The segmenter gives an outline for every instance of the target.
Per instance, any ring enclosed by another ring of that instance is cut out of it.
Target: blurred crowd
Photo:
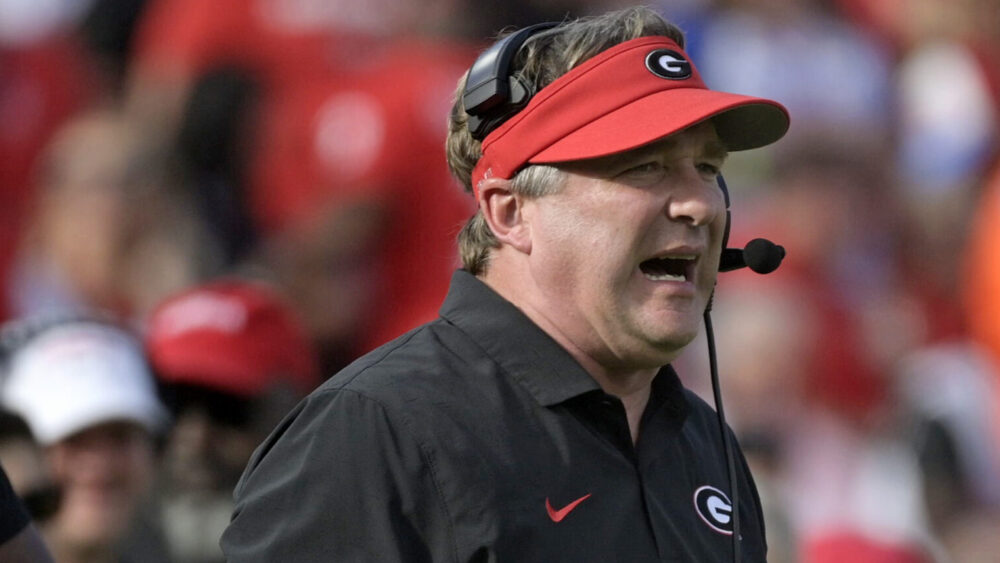
[[[455,83],[482,48],[503,28],[598,13],[627,4],[618,0],[367,0],[0,0],[0,448],[0,461],[58,562],[206,562],[221,561],[218,538],[229,519],[231,492],[251,452],[296,401],[356,356],[434,317],[458,261],[453,240],[475,204],[449,177],[442,148]],[[688,50],[710,87],[780,100],[793,115],[789,136],[771,148],[730,156],[725,175],[733,198],[733,244],[765,236],[788,249],[782,269],[766,277],[741,272],[721,275],[714,313],[726,410],[751,462],[765,508],[771,562],[996,562],[1000,551],[1000,46],[1000,0],[655,0],[648,3],[686,30]],[[678,371],[689,387],[709,395],[706,347],[695,345],[678,361]]]

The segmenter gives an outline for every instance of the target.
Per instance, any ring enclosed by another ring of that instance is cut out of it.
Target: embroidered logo
[[[582,502],[591,496],[589,492],[588,494],[570,503],[564,507],[557,510],[552,507],[548,498],[546,498],[546,508],[548,515],[552,521],[557,523],[561,521]]]
[[[732,535],[732,525],[733,513],[732,504],[725,493],[720,490],[710,486],[702,486],[695,491],[693,498],[696,511],[701,519],[714,530],[725,535]]]
[[[683,80],[689,78],[692,74],[692,65],[682,54],[676,51],[668,49],[658,49],[649,53],[645,60],[647,68],[654,74],[662,78],[673,80]]]

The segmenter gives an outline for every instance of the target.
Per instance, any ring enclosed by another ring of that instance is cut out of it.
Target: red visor
[[[686,54],[675,42],[662,36],[638,38],[619,44],[589,59],[538,92],[525,108],[488,135],[482,142],[483,155],[473,171],[472,184],[478,190],[478,184],[489,177],[511,178],[524,165],[589,159],[630,150],[675,133],[711,117],[720,138],[730,151],[746,150],[770,144],[782,137],[789,127],[789,115],[781,104],[765,99],[709,90]]]

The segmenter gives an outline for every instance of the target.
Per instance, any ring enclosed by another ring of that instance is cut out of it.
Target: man
[[[727,466],[714,411],[682,386],[669,364],[695,336],[713,290],[727,225],[726,204],[716,180],[728,150],[754,148],[777,140],[788,129],[787,113],[774,102],[708,91],[684,53],[681,32],[647,9],[631,9],[535,31],[522,45],[500,43],[474,66],[451,115],[448,151],[451,170],[475,195],[480,209],[459,237],[464,269],[456,273],[438,319],[362,357],[306,399],[256,452],[236,491],[237,507],[221,544],[231,561],[721,561],[733,557]],[[766,550],[759,501],[746,465],[738,455],[742,557],[748,561],[765,561]],[[484,108],[476,87],[495,69],[505,82],[504,64],[514,49],[514,72],[527,85],[510,88],[516,101],[521,90],[537,90],[525,106]]]
[[[62,492],[57,510],[38,526],[55,560],[62,562],[91,563],[110,561],[165,561],[163,543],[154,525],[142,514],[156,470],[155,441],[168,419],[159,399],[139,341],[128,330],[111,323],[82,317],[50,321],[20,320],[4,327],[4,369],[0,404],[26,421],[43,452],[48,471]]]
[[[232,492],[253,450],[289,409],[319,383],[316,353],[302,325],[286,300],[265,283],[233,278],[212,280],[186,289],[164,299],[150,314],[145,339],[149,359],[174,421],[163,448],[163,478],[157,489],[161,499],[163,527],[173,560],[178,563],[204,563],[223,560],[218,541],[232,513]]]

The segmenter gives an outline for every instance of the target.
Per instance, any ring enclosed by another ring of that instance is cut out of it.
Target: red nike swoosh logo
[[[546,498],[546,509],[549,516],[552,521],[557,523],[561,521],[582,502],[591,496],[591,494],[587,494],[558,510],[553,509],[548,498]]]

